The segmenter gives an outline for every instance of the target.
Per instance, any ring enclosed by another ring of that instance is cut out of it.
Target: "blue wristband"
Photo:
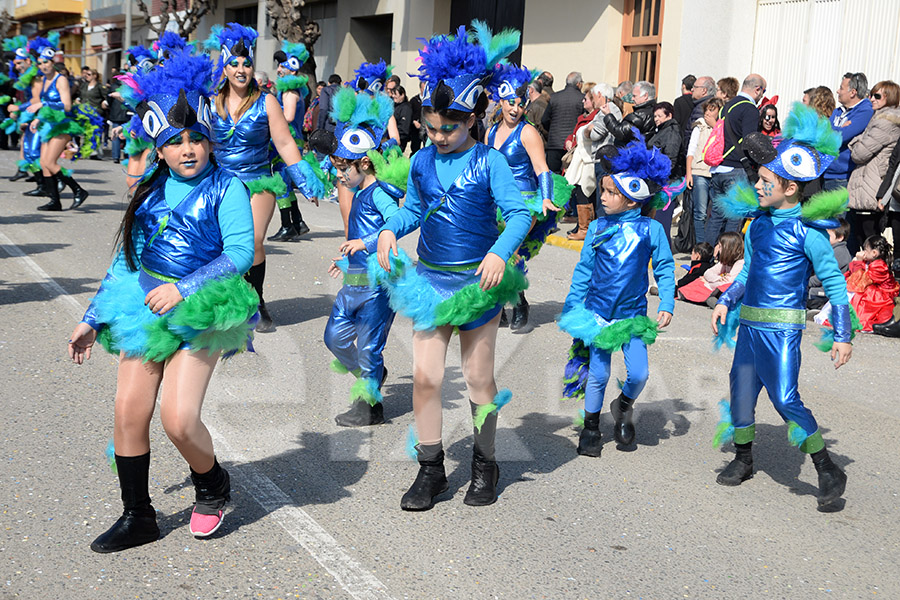
[[[182,297],[186,299],[190,295],[199,290],[204,284],[213,279],[237,274],[237,269],[230,257],[223,253],[217,258],[175,283],[176,288],[178,289]]]
[[[851,341],[853,333],[849,305],[832,305],[831,321],[834,329],[834,341],[840,343],[847,343]]]
[[[543,199],[555,200],[553,193],[553,184],[552,173],[549,171],[545,171],[538,175],[538,182],[541,195]]]
[[[737,304],[741,302],[745,292],[745,285],[735,280],[721,296],[717,304],[725,305],[729,310],[733,310]]]

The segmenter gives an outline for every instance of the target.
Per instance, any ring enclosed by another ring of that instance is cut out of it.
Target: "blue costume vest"
[[[348,240],[363,239],[376,233],[383,227],[385,220],[376,206],[373,197],[376,190],[380,189],[380,184],[377,182],[360,191],[354,197],[348,219]],[[369,255],[366,251],[359,251],[349,257],[349,273],[363,273],[367,271],[367,259]]]
[[[224,170],[216,168],[172,209],[168,207],[165,198],[165,176],[158,179],[147,197],[135,213],[135,226],[140,228],[140,234],[146,242],[140,257],[141,266],[146,271],[180,280],[219,257],[223,251],[222,237],[218,224],[218,209],[233,176]]]
[[[61,96],[56,84],[56,82],[60,75],[58,73],[50,82],[48,87],[45,75],[42,84],[42,90],[40,94],[40,99],[43,105],[56,110],[64,110],[64,105],[61,100]]]
[[[749,231],[752,255],[743,303],[745,307],[769,309],[784,309],[805,310],[808,282],[813,271],[812,264],[804,251],[806,237],[810,229],[799,217],[787,219],[776,225],[769,214],[764,214],[753,221]]]
[[[520,191],[537,191],[538,183],[531,160],[521,140],[521,133],[526,123],[523,119],[513,130],[498,150],[505,156],[519,187]],[[488,146],[494,147],[495,136],[500,124],[496,123],[490,130],[488,134]]]
[[[650,231],[650,218],[640,217],[634,220],[622,220],[601,216],[597,221],[593,244],[595,254],[591,278],[585,299],[586,308],[606,319],[624,319],[647,314],[646,294],[649,286],[648,269],[652,254]]]
[[[479,143],[474,146],[468,163],[447,191],[442,188],[435,166],[436,146],[430,146],[419,151],[423,156],[415,161],[410,176],[423,207],[420,223],[421,230],[417,250],[418,256],[429,263],[441,266],[456,266],[480,263],[496,241],[499,235],[497,223],[497,209],[490,191],[490,178],[488,156],[491,149],[487,146]]]
[[[219,166],[245,182],[271,175],[269,160],[269,150],[270,136],[266,106],[266,93],[261,93],[257,100],[238,120],[236,125],[229,114],[224,119],[218,115],[217,111],[212,110],[212,121],[213,151]]]
[[[296,107],[296,111],[293,120],[287,123],[293,128],[293,133],[296,138],[305,139],[303,128],[303,122],[306,110],[303,94],[298,90],[293,90],[298,92],[299,98]],[[276,97],[283,110],[284,106],[283,96],[285,92],[279,91]]]

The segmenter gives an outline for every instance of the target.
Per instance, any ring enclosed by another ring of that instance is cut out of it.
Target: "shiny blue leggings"
[[[380,290],[373,291],[367,286],[344,286],[338,293],[324,333],[325,344],[340,362],[350,371],[360,368],[362,377],[371,378],[380,384],[384,367],[383,353],[391,325],[395,314],[389,307],[387,294]]]
[[[636,399],[644,388],[649,376],[648,356],[646,344],[638,338],[633,338],[622,347],[627,375],[622,391],[627,398]],[[610,375],[611,355],[591,345],[590,356],[589,373],[585,391],[585,411],[594,413],[602,410],[605,391]]]
[[[31,132],[30,129],[26,129],[22,137],[23,159],[29,162],[40,161],[41,145],[40,135]]]
[[[802,338],[802,330],[764,330],[742,325],[739,329],[730,377],[731,409],[733,424],[737,430],[755,425],[755,410],[759,393],[764,386],[772,403],[783,420],[796,422],[810,436],[818,430],[818,426],[811,412],[803,405],[798,390],[798,378],[801,361],[800,343]]]

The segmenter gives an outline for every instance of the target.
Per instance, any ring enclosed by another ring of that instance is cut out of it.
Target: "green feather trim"
[[[52,126],[46,134],[42,136],[42,141],[47,141],[53,138],[68,135],[74,137],[83,135],[84,131],[75,121],[69,120]]]
[[[354,375],[355,377],[359,377],[362,369],[358,368],[351,371],[341,363],[338,359],[335,359],[330,363],[329,368],[334,372],[341,375],[350,373]]]
[[[313,152],[308,152],[303,155],[303,160],[307,162],[311,168],[317,179],[321,182],[324,187],[324,192],[323,197],[327,197],[334,188],[334,186],[330,177],[322,168],[318,160]]]
[[[568,183],[565,177],[554,173],[552,176],[553,186],[553,204],[559,208],[563,207],[570,199],[575,186]]]
[[[25,90],[29,88],[38,73],[37,67],[33,65],[20,76],[18,80],[13,85],[14,88],[18,90]]]
[[[60,173],[64,176],[69,177],[71,176],[73,171],[72,170],[65,167],[61,167],[60,169]]]
[[[12,98],[8,95],[2,95],[4,96],[0,96],[0,105],[4,105],[8,104],[12,102]]]
[[[813,221],[836,218],[846,212],[848,203],[848,192],[846,188],[841,188],[836,190],[819,192],[815,194],[808,200],[802,204],[801,210],[802,218],[808,221]]]
[[[306,75],[287,75],[276,80],[275,87],[278,92],[282,92],[301,89],[307,86],[308,78]]]
[[[604,327],[600,333],[593,342],[593,345],[611,354],[619,350],[634,337],[640,338],[645,344],[650,345],[654,343],[658,335],[658,322],[646,316],[638,316],[632,318],[621,320]]]
[[[821,332],[821,339],[813,343],[816,348],[823,352],[831,352],[834,342],[834,328],[822,327]],[[851,341],[856,337],[856,332],[862,329],[860,320],[853,306],[851,304],[849,307],[851,322]]]
[[[281,176],[277,175],[266,176],[255,179],[245,183],[251,195],[266,192],[272,193],[275,197],[284,196],[287,192],[287,186]]]
[[[153,142],[145,140],[139,137],[133,138],[131,136],[127,136],[124,151],[127,156],[136,156],[142,154],[144,151],[155,148]]]
[[[365,401],[370,407],[383,401],[383,396],[378,388],[378,384],[373,378],[358,378],[351,388],[350,397],[351,404],[360,401]]]
[[[573,419],[573,426],[578,427],[584,427],[585,410],[580,410]]]
[[[10,81],[10,77],[4,73],[0,73],[0,85],[4,85]]]
[[[343,122],[348,122],[351,118],[356,107],[356,92],[349,88],[344,87],[340,89],[333,97],[332,102],[333,107],[332,112],[336,121]]]
[[[66,114],[64,111],[44,106],[38,110],[37,119],[44,123],[60,123],[67,119]]]
[[[400,189],[406,192],[410,165],[410,159],[403,155],[399,147],[393,146],[383,154],[375,150],[371,150],[367,153],[367,157],[371,160],[378,180],[383,181]]]
[[[512,261],[507,263],[501,283],[487,291],[482,291],[478,282],[470,284],[461,289],[452,296],[438,304],[436,310],[436,325],[462,325],[477,319],[488,310],[499,304],[516,303],[520,292],[528,288],[528,282],[524,274],[515,267]]]

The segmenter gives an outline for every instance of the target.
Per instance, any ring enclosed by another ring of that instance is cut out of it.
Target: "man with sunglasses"
[[[855,166],[850,156],[849,142],[863,132],[875,113],[868,95],[868,84],[866,76],[862,73],[851,73],[847,72],[843,77],[837,93],[837,99],[840,105],[833,112],[830,119],[833,129],[841,133],[842,141],[839,155],[824,172],[824,190],[830,190],[846,187],[851,173]]]

